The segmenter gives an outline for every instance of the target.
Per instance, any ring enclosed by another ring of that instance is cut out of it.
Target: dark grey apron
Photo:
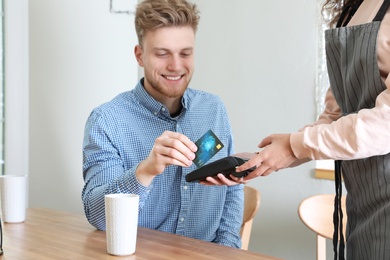
[[[334,221],[335,225],[334,244],[335,258],[344,259],[344,239],[342,235],[342,219],[340,197],[341,199],[341,171],[343,176],[347,193],[347,201],[346,205],[348,218],[346,240],[347,259],[356,260],[362,259],[367,260],[390,259],[390,155],[376,156],[357,160],[335,161],[336,185],[336,192]],[[385,0],[378,13],[372,22],[360,25],[345,27],[362,1],[345,8],[346,11],[342,13],[338,26],[325,32],[327,61],[328,70],[331,89],[337,102],[341,109],[343,116],[357,112],[362,109],[374,107],[377,96],[387,88],[380,76],[377,58],[377,35],[382,20],[390,4],[390,0]],[[339,249],[336,248],[340,237]]]

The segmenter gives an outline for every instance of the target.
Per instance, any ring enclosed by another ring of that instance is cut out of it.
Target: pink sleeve
[[[293,133],[290,140],[291,146],[296,157],[300,159],[306,158],[317,159],[341,159],[346,160],[350,159],[363,158],[378,155],[386,154],[390,152],[390,92],[389,88],[380,94],[377,98],[375,107],[371,109],[362,109],[357,113],[342,117],[331,123],[319,124],[311,126],[305,127],[301,132]]]
[[[330,88],[329,88],[326,94],[325,99],[325,108],[324,112],[320,115],[318,119],[314,124],[328,124],[332,122],[337,120],[341,115],[341,110],[336,101]]]

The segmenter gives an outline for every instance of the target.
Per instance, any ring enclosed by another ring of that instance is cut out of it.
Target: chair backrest
[[[305,199],[301,202],[298,208],[298,214],[303,223],[316,234],[317,245],[316,248],[316,260],[326,260],[326,239],[332,239],[333,237],[334,226],[333,225],[333,218],[334,204],[335,194],[322,194],[312,196]],[[344,239],[345,237],[346,227],[347,223],[346,206],[346,196],[344,195],[341,199],[341,204],[343,212],[343,227]]]
[[[333,239],[333,232],[334,228],[333,223],[333,218],[334,204],[335,194],[322,194],[312,196],[305,199],[301,202],[298,208],[298,214],[303,223],[310,229],[317,234],[321,236],[329,239]],[[341,199],[341,206],[344,214],[343,220],[344,236],[345,238],[345,232],[347,220],[346,209],[346,196],[344,195]]]
[[[258,211],[260,206],[260,192],[254,188],[249,186],[245,186],[244,189],[244,211],[243,220],[240,233],[241,237],[242,243],[241,249],[247,250],[249,245],[250,236],[253,222],[253,219]]]

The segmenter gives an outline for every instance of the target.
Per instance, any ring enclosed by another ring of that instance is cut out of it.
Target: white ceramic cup
[[[134,253],[136,248],[137,231],[138,223],[138,215],[139,195],[133,194],[110,194],[105,196],[105,204],[106,226],[106,232],[107,252],[112,255],[121,256],[130,255]]]
[[[28,175],[0,175],[0,191],[1,201],[2,217],[4,222],[11,223],[20,223],[25,221],[26,215],[26,210],[28,202]]]

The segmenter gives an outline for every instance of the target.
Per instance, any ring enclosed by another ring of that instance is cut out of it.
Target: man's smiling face
[[[181,26],[179,27],[165,27],[146,32],[144,38],[143,47],[137,46],[135,52],[139,65],[144,68],[144,86],[147,92],[157,100],[161,101],[167,98],[181,98],[184,92],[187,88],[194,72],[194,55],[195,33],[191,26]]]

